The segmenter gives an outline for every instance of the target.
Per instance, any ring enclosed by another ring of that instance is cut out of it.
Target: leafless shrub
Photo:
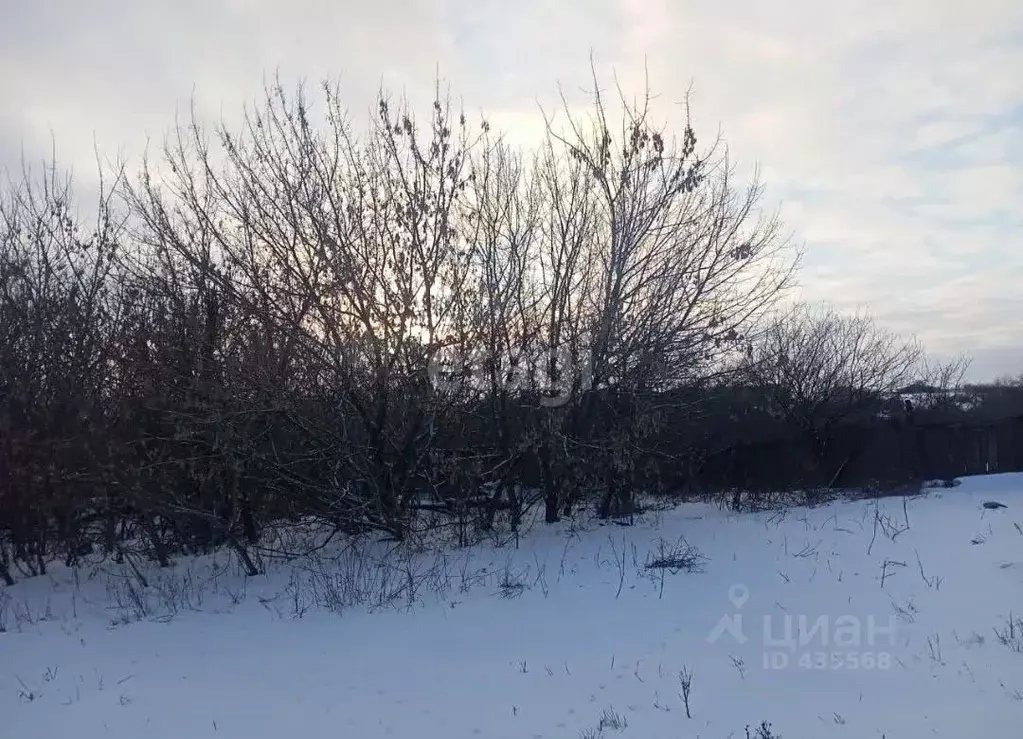
[[[932,635],[928,635],[926,641],[928,649],[928,655],[932,661],[943,666],[945,663],[940,642],[940,635],[936,633]]]
[[[151,618],[154,614],[154,606],[146,589],[133,579],[127,578],[119,581],[112,581],[108,586],[108,597],[118,610],[118,614],[112,622],[116,625],[122,625]]]
[[[580,731],[580,739],[603,739],[607,730],[620,732],[625,730],[628,725],[627,719],[621,714],[608,707],[602,712],[597,725]]]
[[[502,597],[507,598],[514,598],[519,596],[529,588],[522,574],[514,572],[510,560],[503,569],[499,583],[498,583]]]
[[[683,571],[690,572],[702,572],[706,557],[697,549],[686,541],[683,536],[674,543],[670,543],[662,539],[658,539],[655,550],[648,554],[645,566],[648,569],[668,570],[672,575]]]
[[[1010,613],[1002,627],[995,627],[994,632],[999,643],[1013,651],[1019,653],[1023,653],[1023,618],[1015,617]]]
[[[693,674],[692,670],[685,666],[679,673],[678,677],[680,688],[679,695],[684,707],[687,718],[691,719],[690,702]]]
[[[772,729],[772,724],[766,721],[763,721],[754,728],[751,734],[751,726],[746,726],[745,731],[746,735],[746,739],[782,739],[782,735],[774,733]]]

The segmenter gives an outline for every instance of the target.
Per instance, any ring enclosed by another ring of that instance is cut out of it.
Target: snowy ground
[[[721,739],[755,737],[762,720],[782,739],[951,737],[957,739],[1018,736],[1023,720],[1023,622],[1008,630],[1023,605],[1023,475],[965,479],[961,485],[914,498],[842,503],[819,508],[735,515],[707,505],[689,505],[638,520],[636,525],[540,528],[516,549],[484,547],[404,558],[395,570],[349,552],[331,564],[278,567],[270,575],[247,580],[214,558],[180,563],[170,572],[153,574],[146,593],[117,568],[35,578],[0,594],[0,736],[21,739],[161,739],[319,737],[502,738]],[[705,556],[693,571],[646,567],[655,559],[684,548],[681,537]],[[387,601],[383,608],[341,608],[353,599]],[[687,718],[679,674],[691,676]],[[981,506],[992,499],[1009,506],[996,511]]]

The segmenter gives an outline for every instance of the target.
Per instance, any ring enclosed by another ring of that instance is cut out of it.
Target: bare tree
[[[791,435],[790,455],[803,455],[804,481],[831,487],[856,451],[852,451],[836,470],[824,471],[828,479],[817,480],[829,440],[839,424],[849,421],[874,422],[900,389],[918,377],[923,368],[924,355],[921,346],[915,340],[905,340],[879,326],[866,314],[843,315],[827,305],[801,304],[776,320],[748,346],[743,365],[746,380],[760,396],[758,403],[783,424]]]
[[[924,355],[921,345],[914,340],[906,340],[880,326],[867,314],[844,315],[827,305],[801,304],[774,322],[749,346],[745,364],[747,375],[770,401],[773,411],[806,432],[819,432],[857,414],[872,414],[898,390],[918,378],[923,368]]]
[[[627,495],[648,439],[658,426],[651,394],[705,378],[721,369],[724,358],[733,353],[750,325],[773,305],[789,284],[798,256],[781,233],[777,219],[761,216],[757,208],[762,192],[757,180],[737,191],[727,151],[717,142],[699,152],[696,135],[688,120],[676,137],[654,122],[649,88],[635,104],[618,86],[609,98],[594,75],[591,114],[585,119],[573,115],[565,102],[565,124],[558,129],[549,117],[546,165],[540,175],[559,228],[551,228],[543,250],[546,341],[553,348],[569,341],[568,355],[587,367],[586,388],[581,387],[582,373],[577,373],[572,411],[550,428],[544,454],[572,445],[599,459],[599,481],[606,491],[604,510],[619,493]],[[555,516],[556,506],[548,499],[548,521]]]
[[[166,148],[164,169],[169,170],[169,193],[156,183],[154,170],[147,169],[131,197],[142,224],[140,238],[170,263],[182,263],[192,286],[208,283],[283,349],[281,371],[299,365],[314,379],[304,391],[336,408],[338,423],[319,420],[320,437],[321,462],[335,471],[332,483],[316,494],[336,501],[335,509],[402,536],[427,454],[424,441],[432,432],[438,403],[450,401],[433,391],[428,378],[428,359],[439,347],[468,343],[479,329],[471,319],[478,283],[472,249],[459,234],[459,209],[468,181],[468,157],[477,137],[463,114],[456,113],[439,93],[427,122],[420,126],[405,102],[394,102],[381,92],[368,133],[357,138],[335,86],[324,85],[323,129],[313,127],[310,106],[302,90],[290,97],[278,83],[267,90],[262,105],[248,114],[241,134],[219,127],[215,149],[197,120],[179,129]]]
[[[921,372],[921,381],[930,387],[931,410],[948,415],[959,416],[963,414],[969,401],[964,395],[964,383],[972,360],[964,353],[945,361],[936,361],[925,358]]]

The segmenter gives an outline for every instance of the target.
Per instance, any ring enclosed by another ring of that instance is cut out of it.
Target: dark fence
[[[902,422],[853,425],[838,428],[825,435],[791,434],[765,441],[736,444],[724,449],[708,451],[701,463],[686,470],[678,469],[675,482],[684,484],[688,489],[709,492],[737,489],[753,491],[778,491],[798,489],[893,487],[913,480],[944,479],[967,475],[1023,471],[1023,416],[994,421],[918,424]]]

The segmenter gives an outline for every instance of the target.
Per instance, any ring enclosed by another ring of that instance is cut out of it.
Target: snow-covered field
[[[336,559],[275,566],[267,576],[245,580],[224,557],[179,562],[170,572],[151,571],[148,591],[114,565],[80,573],[56,572],[0,592],[0,736],[15,739],[161,739],[319,737],[493,738],[716,739],[773,736],[789,739],[1017,738],[1023,725],[1023,621],[1023,578],[1023,475],[973,478],[919,497],[838,503],[819,508],[732,514],[710,505],[692,504],[639,518],[633,527],[590,524],[539,528],[516,547],[484,547],[399,557],[386,566],[350,549]],[[690,558],[676,567],[647,566],[682,554]],[[342,608],[355,599],[386,605]],[[1007,508],[984,509],[985,501],[1001,501]]]

